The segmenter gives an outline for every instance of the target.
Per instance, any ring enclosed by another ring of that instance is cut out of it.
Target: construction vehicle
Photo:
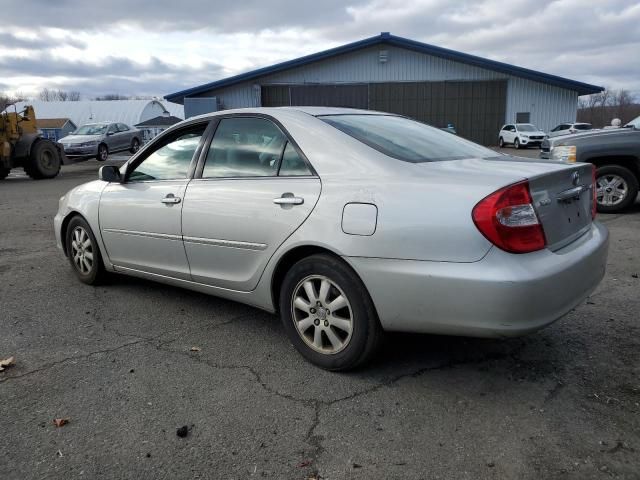
[[[0,114],[0,180],[6,178],[12,168],[22,167],[31,178],[36,179],[53,178],[59,173],[64,157],[64,151],[60,145],[48,139],[41,137],[37,129],[35,112],[32,106],[25,106],[24,110],[20,112],[16,111],[12,112],[6,110]]]

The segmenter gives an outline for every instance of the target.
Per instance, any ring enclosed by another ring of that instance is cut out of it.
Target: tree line
[[[18,102],[31,100],[35,99],[43,101],[79,101],[83,98],[79,91],[71,90],[55,89],[43,88],[33,97],[29,97],[22,93],[18,92],[12,94],[4,92],[0,92],[0,111],[2,111],[8,106]],[[155,97],[149,96],[132,96],[112,93],[93,97],[90,99],[101,101],[126,100],[151,100]]]
[[[632,93],[627,90],[623,89],[616,90],[612,89],[607,89],[602,92],[588,96],[579,98],[578,103],[577,121],[584,122],[592,124],[594,128],[600,128],[610,125],[612,120],[616,118],[620,119],[623,125],[640,115],[640,104],[636,103],[637,99]]]

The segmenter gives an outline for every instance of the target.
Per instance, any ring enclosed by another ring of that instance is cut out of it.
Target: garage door
[[[368,84],[350,84],[348,85],[290,85],[262,86],[262,106],[326,106],[368,109]]]
[[[445,82],[421,82],[401,83],[395,82],[370,84],[370,97],[369,108],[389,112],[402,114],[438,127],[443,127],[452,122],[460,136],[485,145],[492,145],[496,143],[497,133],[504,122],[506,103],[506,81],[450,81]]]
[[[308,105],[345,107],[369,109],[401,114],[438,127],[443,127],[452,122],[460,136],[485,145],[495,145],[497,134],[505,118],[507,81],[444,81],[442,82],[396,82],[342,85],[282,85],[262,87],[262,106],[299,106]]]

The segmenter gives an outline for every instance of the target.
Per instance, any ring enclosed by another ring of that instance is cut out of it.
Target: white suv
[[[557,126],[550,131],[548,137],[554,137],[564,135],[572,134],[581,131],[592,130],[592,125],[588,123],[570,122],[565,122]]]
[[[507,144],[511,144],[517,149],[530,146],[540,146],[546,134],[532,124],[526,123],[516,123],[514,124],[508,124],[503,126],[499,133],[499,138],[498,143],[501,148]]]

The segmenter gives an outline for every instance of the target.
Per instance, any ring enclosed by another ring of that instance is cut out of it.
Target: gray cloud
[[[269,31],[272,38],[282,35],[292,36],[291,29],[328,46],[357,40],[383,31],[449,48],[583,81],[617,88],[624,87],[640,94],[640,4],[635,0],[613,0],[595,3],[582,0],[495,0],[468,1],[430,0],[330,0],[323,1],[251,0],[240,2],[214,0],[183,0],[180,4],[167,0],[111,0],[107,2],[87,2],[83,0],[32,0],[28,2],[9,0],[11,6],[3,11],[3,24],[38,31],[48,26],[70,32],[63,40],[42,37],[37,40],[28,40],[8,34],[0,34],[0,47],[36,50],[67,43],[82,49],[82,44],[73,37],[76,31],[107,33],[115,26],[125,24],[139,28],[141,33],[194,32],[194,39],[203,31],[225,35],[244,34],[249,36]],[[37,60],[10,58],[0,59],[0,73],[11,76],[26,74],[45,78],[51,75],[62,75],[74,78],[73,82],[90,89],[100,88],[104,78],[113,79],[126,93],[128,81],[132,89],[147,88],[162,94],[226,76],[221,65],[209,64],[200,69],[177,68],[155,57],[146,65],[135,63],[123,56],[102,58],[99,65],[51,60],[40,54]],[[293,42],[290,49],[282,51],[282,44],[272,47],[281,60],[296,58],[303,50],[303,45]],[[244,59],[258,66],[264,64],[260,55],[249,55]],[[155,52],[164,48],[160,41]]]
[[[53,46],[60,46],[67,45],[75,48],[82,49],[86,47],[85,43],[71,37],[56,38],[49,35],[40,34],[38,37],[34,38],[20,37],[10,33],[4,32],[0,32],[0,48],[9,49],[16,49],[39,50],[51,48]]]

